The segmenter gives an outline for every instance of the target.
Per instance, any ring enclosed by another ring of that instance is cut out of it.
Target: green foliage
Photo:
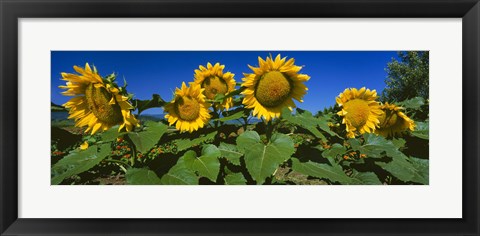
[[[218,119],[219,121],[224,122],[232,120],[235,120],[243,117],[244,116],[244,112],[245,111],[241,110],[228,116],[224,117]]]
[[[170,132],[166,136],[167,126],[161,123],[150,121],[145,122],[144,126],[135,132],[118,133],[118,125],[99,135],[85,136],[79,142],[88,141],[92,146],[83,152],[76,149],[52,166],[52,184],[58,184],[68,177],[84,178],[80,174],[87,171],[92,172],[95,166],[105,167],[105,163],[111,163],[120,170],[124,170],[126,184],[137,185],[153,185],[157,184],[178,185],[217,184],[239,185],[250,184],[334,184],[361,185],[402,184],[429,184],[429,159],[411,157],[402,152],[416,153],[415,149],[410,150],[413,144],[424,140],[428,141],[428,119],[424,122],[416,122],[416,129],[404,138],[386,138],[376,134],[368,133],[356,138],[344,140],[331,130],[327,122],[332,122],[331,112],[320,114],[314,118],[310,112],[299,109],[295,115],[284,111],[283,116],[285,122],[269,122],[262,125],[249,126],[246,132],[234,125],[228,125],[235,135],[231,136],[217,135],[217,133],[229,133],[223,125],[218,130],[189,138],[187,133]],[[413,99],[402,104],[412,110],[422,106],[422,99]],[[279,128],[290,130],[288,135],[277,132]],[[147,168],[148,164],[159,162],[159,166]],[[244,111],[237,111],[232,114],[242,113],[241,119],[246,117]],[[63,153],[54,148],[51,152]],[[291,158],[294,154],[302,159]],[[144,158],[142,153],[147,153]],[[181,153],[181,157],[176,156]]]
[[[301,163],[297,158],[292,158],[292,169],[297,172],[310,176],[327,180],[333,182],[337,182],[341,184],[356,185],[378,185],[382,183],[373,172],[355,172],[353,176],[348,176],[340,165],[334,164],[332,165],[316,163],[311,161]]]
[[[428,119],[429,115],[429,107],[428,103],[424,98],[420,97],[414,97],[414,98],[400,102],[399,102],[395,104],[405,108],[404,112],[409,116],[409,118],[416,120],[424,120]]]
[[[429,184],[429,161],[425,159],[421,159],[413,157],[410,157],[409,160],[412,164],[416,171],[415,170],[414,176],[411,181],[414,182],[424,184]]]
[[[400,102],[398,102],[398,106],[399,105],[407,109],[418,110],[423,106],[425,105],[425,99],[422,97],[414,97],[414,98]]]
[[[288,108],[284,108],[282,111],[282,118],[293,124],[297,125],[306,129],[318,138],[324,141],[328,141],[324,134],[320,130],[325,132],[332,136],[337,135],[329,129],[327,119],[316,118],[310,112],[305,110],[297,109],[297,112],[294,116]]]
[[[334,143],[331,148],[326,150],[322,153],[322,156],[326,158],[334,158],[334,159],[339,155],[341,155],[345,153],[346,152],[346,148],[343,146],[337,143]]]
[[[210,144],[204,146],[202,150],[202,155],[199,157],[197,157],[195,152],[190,150],[185,153],[184,158],[185,165],[190,169],[198,173],[198,175],[205,177],[209,179],[213,182],[215,182],[219,173],[220,169],[220,163],[218,158],[221,156],[220,152],[216,146]]]
[[[371,172],[356,172],[351,176],[354,180],[352,181],[356,184],[365,185],[381,185],[382,183],[378,178],[378,177],[375,173]]]
[[[134,100],[134,104],[135,104],[138,111],[138,114],[140,114],[145,110],[152,108],[157,108],[162,107],[164,106],[166,102],[157,94],[153,94],[151,100],[137,100],[139,99]]]
[[[415,124],[416,126],[414,131],[410,133],[412,134],[412,135],[419,138],[428,140],[429,138],[429,122],[427,121],[425,122],[415,122]]]
[[[226,175],[224,178],[225,184],[230,185],[244,185],[246,184],[246,180],[244,176],[240,173],[233,173]]]
[[[357,139],[350,139],[348,141],[352,148],[352,150],[356,150],[363,154],[365,154],[367,158],[375,158],[377,159],[387,157],[391,158],[387,161],[383,160],[383,159],[374,163],[398,179],[404,182],[413,182],[425,184],[428,184],[428,160],[424,160],[409,158],[399,150],[399,142],[404,145],[404,141],[396,141],[397,145],[396,145],[391,141],[387,140],[381,136],[378,136],[374,134],[363,134],[364,142],[362,143]]]
[[[90,147],[86,150],[82,151],[77,151],[73,152],[66,156],[55,164],[52,168],[52,175],[51,184],[54,185],[60,184],[64,179],[72,176],[89,170],[98,164],[107,157],[110,152],[110,145],[104,144],[99,147],[95,145]]]
[[[259,184],[263,184],[266,178],[271,176],[275,171],[279,165],[288,160],[295,150],[293,141],[286,135],[277,133],[272,135],[270,142],[264,144],[261,140],[257,132],[253,131],[248,131],[237,137],[237,145],[239,150],[245,154],[245,159],[246,167],[254,180]]]
[[[188,155],[193,155],[191,154],[186,154],[180,158],[179,159],[176,164],[176,165],[171,168],[165,175],[163,175],[160,182],[164,185],[194,185],[198,184],[198,178],[194,171],[187,167],[185,163],[185,156]]]
[[[398,54],[400,61],[394,59],[388,64],[386,69],[387,73],[386,87],[383,91],[382,96],[382,100],[391,102],[396,101],[402,101],[416,97],[422,97],[425,99],[429,98],[429,51],[410,51],[408,52],[399,52]]]
[[[332,166],[327,164],[321,164],[310,161],[302,163],[297,158],[292,158],[292,168],[293,170],[306,175],[329,180],[333,182],[337,182],[343,184],[352,184],[353,180],[345,174],[341,166],[337,165]]]
[[[428,184],[428,176],[425,180],[425,177],[429,175],[424,172],[428,172],[428,160],[423,160],[410,158],[398,150],[394,149],[388,149],[386,155],[392,158],[392,160],[387,162],[374,162],[379,166],[390,173],[395,177],[404,182],[415,182],[424,184]]]
[[[221,153],[221,157],[225,157],[228,161],[236,165],[240,165],[240,159],[243,155],[243,153],[239,152],[236,145],[229,144],[221,142],[218,148],[219,149]]]
[[[115,140],[115,139],[121,135],[123,135],[123,133],[119,133],[118,130],[119,126],[117,125],[115,126],[114,126],[109,129],[101,134],[101,138],[103,142],[111,142]]]
[[[179,152],[188,149],[192,147],[197,146],[203,143],[207,143],[213,140],[215,136],[217,133],[217,131],[214,131],[214,132],[204,135],[194,139],[179,139],[175,141],[175,142],[177,146],[177,151]]]
[[[144,153],[150,150],[159,140],[162,136],[167,130],[167,126],[161,123],[151,121],[147,121],[145,125],[144,129],[139,132],[132,132],[128,133],[128,136],[135,145],[138,151]]]
[[[395,138],[390,141],[394,144],[395,147],[400,149],[401,148],[405,147],[406,142],[405,139],[399,138]]]
[[[375,158],[380,158],[384,156],[383,153],[389,153],[394,152],[398,149],[391,141],[387,140],[384,137],[373,134],[367,133],[363,135],[364,139],[364,143],[360,145],[360,141],[357,139],[349,139],[348,142],[351,146],[353,150],[361,151],[360,153],[364,154],[368,157]]]
[[[127,170],[126,175],[125,173],[127,183],[131,185],[156,185],[161,184],[160,178],[152,171],[147,169],[131,168]]]

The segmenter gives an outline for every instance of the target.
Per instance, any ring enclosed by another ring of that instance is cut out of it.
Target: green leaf
[[[333,166],[327,164],[323,164],[317,163],[310,161],[302,163],[297,158],[292,158],[292,169],[297,172],[313,177],[327,179],[333,182],[337,182],[343,184],[352,184],[353,180],[345,174],[341,166],[337,165]]]
[[[387,163],[379,162],[375,162],[376,164],[384,169],[400,180],[405,182],[412,181],[415,175],[415,169],[411,163],[406,160],[408,159],[401,157],[396,157],[391,161]]]
[[[429,123],[427,122],[417,122],[416,120],[415,125],[416,125],[415,130],[411,132],[412,135],[419,138],[424,139],[429,139]]]
[[[326,119],[320,119],[315,117],[308,111],[297,108],[297,112],[294,116],[288,108],[284,108],[282,111],[282,118],[295,125],[305,128],[318,138],[319,138],[323,141],[327,141],[326,137],[319,131],[317,127],[318,127],[327,133],[332,136],[338,136],[334,132],[329,129],[328,123]]]
[[[365,140],[362,146],[357,139],[350,139],[348,140],[353,150],[357,150],[361,153],[367,155],[367,157],[376,158],[380,158],[384,156],[383,154],[384,152],[388,153],[397,151],[397,147],[390,141],[381,136],[375,134],[367,133],[363,136]]]
[[[243,153],[239,152],[236,146],[231,144],[221,142],[218,148],[219,149],[221,153],[221,157],[225,157],[228,161],[236,165],[241,165],[240,160],[240,159],[243,155]]]
[[[217,131],[210,133],[199,137],[195,139],[189,140],[191,139],[180,139],[175,141],[175,144],[176,142],[178,152],[185,150],[194,146],[197,146],[203,143],[206,143],[212,141],[217,133]]]
[[[411,181],[414,182],[424,184],[429,184],[429,160],[416,158],[414,157],[410,157],[409,160],[412,164],[416,171]]]
[[[291,123],[297,125],[306,129],[309,131],[318,138],[319,138],[323,141],[327,141],[326,137],[317,129],[317,119],[309,112],[308,111],[303,114],[296,112],[298,113],[294,116],[288,108],[283,108],[281,117]]]
[[[428,183],[428,160],[425,160],[409,158],[401,152],[397,150],[388,153],[387,152],[388,156],[392,157],[392,161],[387,163],[381,162],[375,162],[376,164],[384,169],[400,180],[406,182]]]
[[[172,167],[169,171],[169,172],[162,176],[161,180],[161,184],[166,185],[197,185],[198,183],[198,178],[196,174],[190,169],[185,165],[184,157],[188,152],[178,160],[175,166]],[[190,155],[192,154],[187,154]]]
[[[232,120],[235,120],[240,118],[243,117],[244,113],[244,111],[243,110],[239,111],[231,115],[217,119],[220,121],[224,122]]]
[[[418,166],[413,165],[414,159],[410,159],[404,154],[398,150],[399,146],[403,146],[405,142],[403,139],[394,141],[396,144],[391,141],[385,139],[384,137],[373,134],[364,134],[364,141],[363,145],[356,139],[352,139],[348,140],[353,150],[357,150],[361,153],[373,158],[380,158],[386,156],[393,158],[388,162],[382,162],[378,161],[374,163],[379,166],[400,180],[406,182],[428,183],[428,166],[426,171],[422,166],[429,165],[422,162],[417,162]]]
[[[330,149],[325,150],[322,154],[323,157],[328,158],[335,158],[339,155],[342,155],[346,152],[346,148],[343,146],[337,143],[336,143],[332,145]]]
[[[225,183],[227,185],[246,185],[246,180],[242,174],[243,173],[232,173],[230,174],[229,174],[224,177]]]
[[[221,96],[215,97],[214,100],[220,100],[220,102],[223,102],[224,99],[231,97],[233,97],[240,94],[242,91],[246,89],[246,87],[240,87],[240,88],[228,93],[228,94]],[[218,93],[217,95],[219,95]]]
[[[123,132],[121,133],[118,132],[119,125],[116,125],[101,134],[101,138],[103,142],[110,142],[116,140],[117,137],[124,134]]]
[[[129,169],[128,169],[125,176],[126,178],[127,183],[131,185],[157,185],[161,184],[160,178],[152,171],[147,169],[131,168]]]
[[[406,141],[404,139],[400,138],[396,139],[398,138],[395,138],[390,141],[394,144],[394,146],[398,148],[402,148],[405,147]]]
[[[83,151],[73,152],[66,156],[55,164],[52,168],[52,174],[54,175],[51,180],[51,184],[54,185],[60,184],[64,179],[74,175],[82,173],[90,169],[98,164],[110,154],[111,149],[109,144],[104,144],[99,147],[96,144]]]
[[[253,179],[259,184],[263,184],[266,178],[273,174],[280,164],[289,159],[294,152],[294,144],[291,138],[286,135],[277,133],[272,135],[270,142],[266,146],[261,140],[257,132],[253,131],[246,131],[237,138],[237,146],[239,150],[245,154],[245,160],[246,166]]]
[[[195,152],[191,150],[186,152],[184,156],[185,165],[190,169],[197,172],[201,176],[206,177],[212,181],[212,182],[216,182],[217,177],[220,170],[220,165],[219,158],[221,154],[217,147],[211,144],[204,146],[202,150],[202,155],[197,158]]]
[[[405,108],[415,110],[419,110],[425,103],[425,102],[424,98],[420,97],[416,97],[414,98],[400,102],[398,104]]]
[[[168,127],[161,123],[150,121],[146,121],[144,130],[137,132],[132,132],[128,133],[129,137],[135,145],[136,149],[140,152],[144,153],[150,150],[154,145],[158,143],[163,134],[167,131]]]
[[[222,103],[225,97],[225,95],[220,93],[217,93],[214,97],[213,101],[215,102]]]
[[[356,172],[352,177],[354,180],[355,184],[370,185],[382,185],[382,183],[378,178],[376,174],[372,172]]]
[[[138,110],[138,114],[140,114],[145,110],[152,108],[159,108],[164,106],[166,102],[157,94],[153,94],[151,100],[140,100],[136,99],[134,103],[136,106]]]

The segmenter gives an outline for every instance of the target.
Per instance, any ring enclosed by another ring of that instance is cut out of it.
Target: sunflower
[[[182,132],[193,132],[204,126],[210,119],[209,109],[210,104],[205,101],[206,97],[204,94],[204,90],[200,85],[193,82],[189,83],[190,87],[185,86],[187,85],[183,81],[181,88],[176,88],[175,95],[171,102],[164,106],[164,110],[168,113],[165,116],[171,126],[176,122],[176,128]]]
[[[415,122],[402,112],[404,108],[397,106],[393,104],[386,103],[380,107],[384,112],[380,117],[380,123],[379,127],[374,132],[385,137],[401,136],[403,132],[409,130],[413,131],[415,127]]]
[[[250,66],[254,73],[250,74],[244,72],[244,76],[242,86],[246,89],[241,93],[244,95],[243,104],[248,108],[253,109],[253,115],[259,118],[264,117],[267,122],[272,119],[280,116],[282,108],[287,107],[291,110],[296,107],[293,99],[303,103],[302,99],[308,89],[303,83],[309,80],[310,76],[298,73],[302,67],[294,65],[294,59],[292,58],[286,61],[286,57],[282,58],[278,54],[274,61],[271,56],[264,60],[260,57],[258,58],[259,64],[258,68]]]
[[[346,124],[347,138],[354,138],[356,133],[372,133],[380,122],[380,118],[383,113],[379,104],[376,100],[377,96],[376,90],[369,90],[364,87],[359,90],[355,88],[348,88],[336,98],[337,104],[343,109],[336,114],[343,117],[342,123]]]
[[[133,127],[138,125],[138,121],[131,113],[132,105],[128,102],[129,98],[121,93],[117,85],[110,80],[103,80],[94,67],[93,71],[87,62],[84,69],[74,65],[74,70],[79,74],[61,73],[63,80],[67,81],[65,86],[58,86],[63,89],[68,89],[61,94],[68,96],[75,96],[63,105],[63,106],[69,109],[69,119],[74,119],[76,123],[75,126],[80,127],[89,126],[84,132],[91,132],[92,135],[99,131],[104,131],[115,125],[120,125],[119,131],[124,128],[128,131],[131,131]]]
[[[229,72],[223,73],[225,65],[221,65],[217,62],[213,67],[211,63],[207,63],[207,67],[200,65],[198,69],[195,70],[194,78],[194,82],[204,88],[204,92],[203,92],[207,99],[214,99],[217,94],[227,95],[229,93],[235,90],[236,83],[234,79],[234,74]],[[232,107],[233,103],[233,97],[229,97],[224,99],[223,103],[215,107],[221,109],[225,108],[227,110]]]

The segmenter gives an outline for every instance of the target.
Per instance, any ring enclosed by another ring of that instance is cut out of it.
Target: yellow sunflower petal
[[[89,145],[87,141],[84,142],[84,143],[80,145],[80,149],[83,150],[84,150],[88,149]]]
[[[197,130],[210,120],[210,116],[208,110],[209,104],[205,102],[205,96],[202,92],[202,89],[200,85],[196,83],[189,83],[189,87],[183,82],[181,88],[177,90],[174,97],[171,102],[164,107],[166,113],[165,117],[171,126],[175,124],[175,128],[181,132],[192,132]],[[207,64],[207,67],[213,68],[213,66]]]
[[[201,99],[208,99],[213,100],[217,94],[221,94],[225,95],[235,90],[235,85],[234,74],[230,72],[223,73],[223,69],[226,67],[217,62],[213,66],[209,61],[206,68],[200,64],[199,69],[195,70],[194,79],[195,86],[200,86],[203,90],[201,91],[206,97]],[[230,100],[225,99],[222,104],[217,104],[216,107],[218,109],[228,109],[234,104]],[[199,90],[195,88],[192,88],[195,93],[199,93]]]
[[[253,115],[259,118],[263,117],[267,121],[279,117],[283,108],[287,106],[290,110],[295,107],[294,99],[300,102],[308,89],[303,83],[311,77],[299,74],[301,67],[293,65],[295,59],[291,58],[287,62],[286,57],[282,58],[281,55],[277,55],[274,60],[271,56],[264,59],[258,56],[259,67],[248,66],[253,72],[253,74],[244,73],[242,87],[247,88],[241,93],[245,96],[242,102],[247,108],[253,109]]]
[[[377,98],[375,90],[372,91],[364,87],[360,89],[352,88],[348,88],[336,98],[337,104],[343,109],[336,114],[343,117],[342,123],[346,125],[347,138],[354,138],[357,131],[360,134],[367,133],[371,133],[375,131],[379,122],[380,115],[383,114],[379,103],[375,101]]]
[[[403,108],[387,102],[381,106],[383,113],[379,118],[379,127],[376,131],[377,134],[387,137],[401,137],[407,130],[413,131],[415,126],[415,122],[411,119],[404,113],[402,112]]]
[[[115,85],[105,84],[95,68],[92,69],[87,62],[84,68],[78,66],[74,66],[74,70],[79,74],[61,73],[63,80],[67,81],[65,86],[59,87],[68,90],[61,94],[69,96],[76,96],[63,105],[69,109],[69,118],[75,120],[75,127],[83,127],[87,126],[86,132],[90,132],[93,134],[100,131],[104,131],[115,125],[129,129],[139,123],[131,113],[132,106],[128,101],[128,97],[119,95],[120,89]]]

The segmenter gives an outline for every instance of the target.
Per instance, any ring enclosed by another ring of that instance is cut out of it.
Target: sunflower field
[[[242,74],[241,82],[220,63],[201,65],[193,73],[193,80],[180,83],[169,101],[155,93],[150,100],[136,100],[134,91],[127,92],[127,81],[123,80],[123,86],[119,86],[116,74],[101,76],[96,67],[87,64],[83,67],[74,66],[74,73],[61,73],[66,85],[60,86],[65,96],[71,96],[70,100],[61,106],[51,106],[56,109],[68,111],[68,120],[61,124],[52,124],[51,163],[51,185],[96,184],[166,185],[385,185],[429,185],[429,133],[428,100],[418,97],[402,101],[382,101],[375,90],[367,88],[346,88],[335,98],[336,103],[316,114],[300,108],[304,95],[309,91],[305,82],[311,79],[309,75],[302,73],[302,66],[295,65],[295,59],[278,56],[258,57],[258,67],[248,65],[251,71]],[[163,119],[155,121],[141,114],[151,108],[162,108],[165,112]]]

